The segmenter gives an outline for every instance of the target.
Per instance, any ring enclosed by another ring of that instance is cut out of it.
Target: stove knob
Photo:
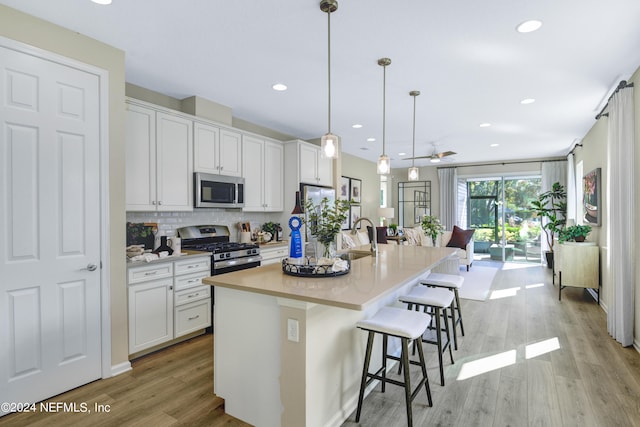
[[[252,252],[252,254],[257,254],[258,250],[257,252],[257,249],[253,249]]]
[[[231,257],[231,253],[226,253],[226,258],[230,258]]]

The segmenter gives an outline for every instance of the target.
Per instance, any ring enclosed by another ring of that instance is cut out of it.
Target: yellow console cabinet
[[[556,246],[554,258],[555,268],[559,278],[559,300],[561,300],[561,293],[563,288],[568,286],[573,287],[592,288],[596,289],[599,304],[600,269],[599,252],[599,247],[593,243],[584,243],[566,242]]]

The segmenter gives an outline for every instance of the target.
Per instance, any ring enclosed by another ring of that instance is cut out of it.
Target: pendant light
[[[390,161],[389,157],[385,153],[385,134],[386,130],[385,126],[386,100],[386,66],[390,65],[392,59],[386,58],[380,58],[377,64],[383,67],[383,121],[382,144],[382,154],[379,158],[377,164],[377,173],[381,175],[388,175],[391,169],[390,165]]]
[[[327,14],[328,20],[328,103],[328,132],[321,137],[321,150],[323,158],[329,158],[336,159],[339,157],[340,143],[340,136],[331,133],[331,35],[330,31],[331,27],[330,20],[331,13],[336,11],[338,7],[338,4],[336,0],[322,0],[320,4],[320,9]]]
[[[412,166],[408,170],[408,181],[419,181],[419,169],[415,165],[415,135],[416,113],[416,97],[420,95],[420,91],[412,91],[408,94],[413,97],[414,104],[413,109],[413,141],[412,162]]]

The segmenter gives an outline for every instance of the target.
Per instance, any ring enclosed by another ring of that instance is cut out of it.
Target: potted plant
[[[584,242],[587,236],[591,231],[592,227],[588,225],[572,225],[574,226],[567,227],[562,230],[559,235],[559,241],[562,242],[572,241],[577,242]]]
[[[390,224],[389,227],[391,230],[393,234],[390,235],[395,236],[396,236],[398,232],[398,225],[394,223],[392,224]]]
[[[350,202],[346,200],[336,200],[332,203],[325,197],[316,206],[310,198],[305,204],[306,217],[303,221],[308,228],[311,235],[317,239],[324,247],[324,257],[333,257],[335,250],[335,237],[341,231],[342,225],[348,215]]]
[[[273,240],[277,240],[277,234],[280,229],[281,231],[280,225],[279,223],[271,222],[267,222],[262,225],[261,230],[270,234],[271,238],[267,241]]]
[[[566,200],[567,196],[565,187],[558,182],[555,182],[550,190],[540,194],[537,200],[532,201],[531,205],[534,215],[541,219],[541,228],[545,233],[549,249],[545,254],[549,268],[553,268],[553,248],[556,236],[560,234],[566,222],[566,215],[567,205]]]
[[[437,217],[429,215],[424,215],[421,221],[421,226],[423,230],[427,236],[431,237],[433,246],[435,247],[438,234],[441,234],[444,230],[444,228]]]

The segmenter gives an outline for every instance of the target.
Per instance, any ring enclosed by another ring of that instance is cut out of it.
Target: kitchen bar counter
[[[319,304],[356,310],[361,310],[393,291],[397,287],[409,280],[418,278],[423,273],[454,254],[455,250],[451,248],[427,248],[422,246],[380,245],[378,257],[366,256],[351,262],[351,271],[346,275],[331,277],[308,278],[285,275],[280,264],[272,265],[256,269],[249,269],[206,278],[202,282],[211,285]],[[365,252],[369,249],[368,245],[357,250]]]
[[[415,246],[380,245],[378,258],[366,257],[352,261],[350,272],[346,275],[328,278],[303,278],[285,275],[278,264],[207,277],[202,282],[214,286],[214,393],[225,399],[225,412],[255,426],[339,426],[355,410],[366,343],[366,334],[354,327],[358,320],[372,316],[380,307],[391,305],[403,307],[396,301],[430,271],[459,274],[459,261],[453,249]],[[373,354],[372,366],[380,363],[379,339]],[[399,352],[399,344],[391,339],[388,350]]]

